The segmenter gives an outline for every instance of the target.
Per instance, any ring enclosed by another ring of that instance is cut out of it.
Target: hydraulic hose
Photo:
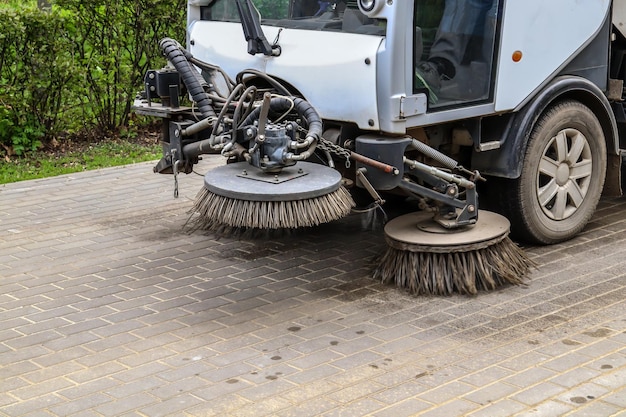
[[[211,105],[211,101],[208,94],[205,90],[200,79],[197,71],[193,68],[178,42],[170,38],[164,38],[159,42],[160,49],[168,60],[174,67],[180,75],[191,96],[196,103],[203,118],[214,118],[217,116],[215,111]]]
[[[247,69],[237,74],[236,78],[236,82],[246,84],[244,79],[247,73],[253,77],[258,77],[264,80],[274,87],[280,94],[287,96],[291,94],[288,89],[275,79],[267,74],[257,70],[251,69]]]

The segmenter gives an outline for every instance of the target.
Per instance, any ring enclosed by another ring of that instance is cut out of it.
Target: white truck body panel
[[[508,1],[505,6],[501,36],[500,58],[496,81],[495,111],[514,110],[528,99],[533,92],[574,57],[576,52],[584,47],[600,29],[608,14],[611,6],[611,0],[528,0],[524,1]],[[512,56],[515,51],[521,51],[524,57],[518,62],[514,62]],[[626,7],[623,3],[616,2],[622,8]]]
[[[232,78],[243,69],[255,69],[284,80],[296,87],[316,109],[322,118],[356,122],[361,129],[376,129],[378,122],[376,78],[376,54],[383,39],[377,36],[332,32],[312,31],[293,29],[283,29],[280,34],[281,55],[277,57],[267,57],[261,54],[253,56],[247,53],[247,46],[241,26],[233,23],[202,21],[197,21],[189,28],[190,47],[191,53],[203,61],[218,63]],[[262,26],[266,37],[270,42],[278,35],[278,27]]]

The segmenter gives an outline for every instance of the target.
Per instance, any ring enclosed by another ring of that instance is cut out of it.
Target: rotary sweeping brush
[[[527,256],[509,237],[509,223],[507,219],[495,213],[481,210],[479,219],[475,224],[455,229],[446,229],[433,220],[432,214],[423,212],[413,213],[395,218],[384,227],[388,249],[378,261],[373,276],[385,283],[392,283],[414,294],[437,295],[449,295],[455,293],[474,295],[483,290],[493,290],[505,284],[521,285],[525,283],[525,277],[534,264]]]
[[[355,204],[350,194],[341,184],[341,175],[335,170],[315,163],[301,162],[293,167],[285,168],[276,173],[267,173],[252,169],[245,161],[218,167],[205,174],[204,186],[197,195],[187,227],[192,230],[199,229],[222,233],[229,230],[246,229],[293,229],[314,226],[342,218],[348,215]]]

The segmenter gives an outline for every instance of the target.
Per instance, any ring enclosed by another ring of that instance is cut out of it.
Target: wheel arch
[[[474,151],[472,158],[472,168],[478,170],[482,173],[498,177],[513,179],[518,178],[521,174],[523,157],[533,128],[540,117],[554,103],[570,99],[578,101],[588,107],[596,116],[602,127],[606,142],[608,159],[607,164],[607,181],[609,175],[619,177],[619,165],[616,170],[613,166],[620,163],[621,159],[619,152],[619,138],[616,120],[610,104],[603,92],[593,83],[583,78],[574,76],[560,76],[553,80],[522,108],[511,114],[502,138],[502,146],[494,151],[478,152]]]

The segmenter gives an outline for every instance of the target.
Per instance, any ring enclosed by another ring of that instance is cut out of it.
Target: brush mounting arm
[[[405,157],[404,162],[410,169],[414,170],[418,170],[448,182],[456,184],[464,188],[469,189],[475,189],[475,183],[465,178],[458,175],[451,174],[435,167],[424,164],[417,161],[411,160]]]
[[[450,229],[476,223],[478,216],[478,199],[475,183],[461,176],[447,172],[441,169],[412,160],[404,157],[404,162],[407,174],[413,175],[432,187],[429,188],[413,182],[406,176],[399,186],[407,191],[442,203],[449,208],[455,208],[447,212],[441,210],[434,220],[444,227]],[[461,200],[459,188],[464,189],[465,200]]]
[[[457,210],[455,214],[440,213],[433,219],[446,229],[452,229],[473,224],[475,224],[478,218],[478,198],[475,188],[466,189],[466,199],[462,200],[458,198],[459,194],[458,189],[455,185],[451,184],[445,187],[445,192],[442,193],[404,179],[400,184],[399,187],[411,193],[426,197],[442,203]]]

